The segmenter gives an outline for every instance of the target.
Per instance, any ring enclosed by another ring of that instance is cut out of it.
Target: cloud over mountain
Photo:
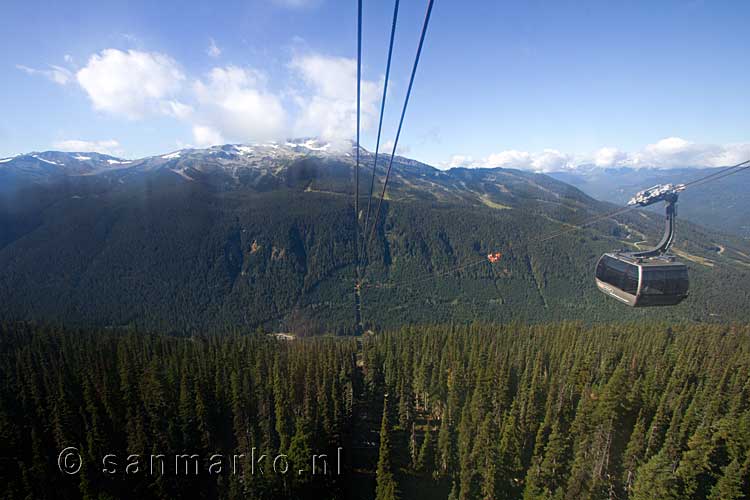
[[[253,142],[297,136],[315,136],[334,143],[342,143],[354,136],[356,120],[356,60],[311,52],[296,54],[283,66],[284,71],[271,77],[266,72],[252,67],[235,65],[215,66],[202,75],[189,75],[173,57],[165,53],[107,48],[91,55],[84,66],[74,71],[58,66],[51,66],[49,70],[39,70],[24,66],[17,67],[28,74],[42,76],[62,85],[75,81],[88,97],[94,109],[108,115],[134,121],[167,116],[189,125],[196,146],[207,146],[224,142]],[[362,79],[362,130],[369,128],[375,120],[381,82]],[[222,51],[211,38],[207,54],[213,58],[220,56]]]
[[[88,141],[82,140],[63,140],[54,143],[53,146],[56,150],[67,152],[94,152],[111,155],[112,156],[121,156],[123,153],[121,146],[117,140]]]
[[[229,140],[236,142],[247,141],[249,137],[255,140],[275,139],[283,136],[286,119],[286,112],[279,97],[265,89],[265,76],[259,72],[234,66],[229,66],[224,68],[218,67],[212,69],[205,80],[199,80],[194,83],[193,89],[197,104],[197,124],[193,127],[194,138],[199,145],[210,145],[219,141]]]
[[[254,142],[304,136],[318,137],[335,145],[344,143],[354,136],[356,124],[356,60],[309,51],[295,52],[273,70],[243,65],[213,65],[202,74],[192,74],[171,56],[160,52],[107,48],[89,56],[83,67],[75,68],[72,57],[66,56],[63,66],[51,65],[44,70],[18,64],[18,69],[28,74],[45,78],[60,85],[76,83],[87,95],[94,109],[110,116],[132,121],[169,117],[193,133],[190,141],[199,147],[228,142]],[[443,163],[442,167],[506,167],[542,172],[573,170],[583,165],[603,168],[624,166],[669,168],[686,167],[711,167],[735,164],[750,158],[750,142],[715,144],[694,142],[678,136],[664,137],[635,151],[626,151],[610,144],[591,152],[567,151],[553,148],[531,151],[516,149],[502,150],[480,157],[469,151],[459,152]],[[362,130],[369,130],[376,121],[382,81],[362,79],[361,98]],[[221,50],[211,38],[207,54],[213,59],[221,55]],[[174,140],[184,144],[186,137]],[[88,143],[107,148],[95,141]]]
[[[694,143],[679,137],[668,137],[647,145],[639,151],[626,152],[614,147],[604,147],[587,154],[561,152],[554,149],[545,149],[540,152],[509,150],[502,151],[477,160],[467,155],[455,155],[441,165],[445,168],[460,167],[480,168],[499,167],[515,168],[540,172],[552,172],[575,169],[581,166],[612,167],[632,167],[637,168],[646,167],[669,168],[692,167],[717,167],[735,164],[750,159],[750,143],[735,143],[722,145]]]
[[[295,101],[300,110],[294,128],[296,136],[314,135],[333,142],[354,137],[356,125],[356,86],[357,68],[355,59],[336,57],[330,57],[318,54],[294,57],[289,67],[296,72],[304,83],[306,87],[296,92]],[[375,82],[362,80],[361,96],[362,128],[369,128],[376,114],[379,86]]]
[[[91,56],[86,65],[76,73],[76,80],[88,95],[94,107],[98,110],[130,119],[138,119],[151,114],[164,114],[182,117],[186,115],[188,110],[187,106],[175,99],[181,90],[185,76],[176,61],[167,55],[133,50],[124,51],[109,48]]]

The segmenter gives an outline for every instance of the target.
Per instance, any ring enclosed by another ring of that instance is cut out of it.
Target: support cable
[[[360,127],[361,105],[361,71],[362,25],[362,0],[358,0],[358,11],[357,52],[357,72],[356,135],[356,154],[355,177],[354,229],[355,273],[354,300],[355,302],[355,335],[361,332],[361,277],[359,247],[359,181],[360,147]]]
[[[362,0],[358,0],[358,21],[357,44],[357,92],[356,115],[356,154],[355,177],[355,218],[354,222],[355,236],[355,260],[357,279],[358,284],[360,278],[359,261],[359,177],[360,155],[360,130],[361,98],[361,53],[362,31]]]
[[[366,236],[368,227],[375,181],[381,136],[383,119],[387,93],[391,63],[397,23],[399,4],[399,0],[395,0],[395,2],[390,39],[385,76],[381,105],[377,137],[372,172],[365,222],[363,232]],[[362,244],[361,255],[365,255],[365,240],[363,239]]]
[[[371,241],[374,235],[381,211],[382,203],[385,195],[390,174],[394,158],[401,132],[412,89],[422,50],[429,22],[434,0],[428,0],[428,4],[419,42],[411,75],[403,107],[388,166],[381,194],[375,214],[375,219],[371,231],[369,241]]]

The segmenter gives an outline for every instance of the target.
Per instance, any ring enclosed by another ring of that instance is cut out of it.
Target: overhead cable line
[[[530,239],[526,241],[526,244],[537,243],[541,243],[550,240],[568,233],[576,231],[594,224],[602,220],[610,218],[634,209],[634,206],[626,206],[605,214],[596,217],[584,222],[556,232],[548,235]],[[427,276],[421,279],[414,281],[410,281],[411,284],[421,283],[432,279],[441,277],[462,270],[466,268],[475,266],[487,261],[486,256],[472,261],[468,262],[434,275]]]
[[[359,258],[359,177],[360,151],[360,135],[361,91],[361,53],[362,31],[362,0],[358,0],[358,21],[357,44],[357,79],[356,128],[356,154],[355,177],[355,218],[354,222],[355,238],[355,256],[356,278],[358,284],[360,279]]]
[[[368,241],[372,241],[377,225],[391,170],[402,128],[411,93],[423,46],[429,22],[434,0],[428,0],[428,4],[423,25],[417,50],[401,114],[398,127],[393,146],[382,190],[375,214],[375,218]]]
[[[747,169],[750,168],[750,159],[741,163],[722,169],[718,172],[713,173],[692,181],[685,184],[686,189],[687,187],[699,185],[726,177]]]
[[[528,243],[542,243],[558,237],[584,228],[592,225],[600,221],[619,215],[637,208],[637,206],[625,206],[614,211],[594,218],[588,221],[574,225],[549,235],[530,240]]]
[[[392,24],[385,76],[382,96],[378,129],[372,172],[367,208],[363,233],[366,237],[368,227],[375,179],[376,175],[377,165],[382,128],[389,78],[397,21],[399,5],[399,0],[395,0]],[[364,255],[365,245],[365,240],[363,237],[362,244],[361,254]]]
[[[359,246],[359,180],[360,146],[360,127],[361,105],[361,71],[362,25],[362,0],[358,0],[357,59],[357,84],[356,97],[357,101],[356,106],[356,162],[355,169],[354,236],[355,281],[354,286],[355,328],[355,333],[361,332],[361,276]]]

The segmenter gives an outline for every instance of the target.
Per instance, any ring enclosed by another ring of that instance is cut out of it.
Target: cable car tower
[[[638,193],[628,202],[629,206],[647,207],[664,200],[666,207],[665,233],[655,248],[643,251],[606,253],[599,259],[596,270],[596,281],[598,289],[606,294],[632,307],[663,306],[676,305],[688,296],[689,280],[686,266],[668,252],[674,240],[677,195],[687,187],[683,184],[676,185],[666,184],[654,186]]]
[[[638,193],[628,201],[628,206],[637,206],[646,207],[664,200],[666,207],[666,226],[664,235],[661,241],[654,249],[646,251],[633,253],[634,256],[641,257],[653,257],[666,254],[673,242],[674,237],[676,210],[676,206],[678,199],[678,193],[685,189],[685,184],[680,184],[676,186],[669,184],[654,186]]]

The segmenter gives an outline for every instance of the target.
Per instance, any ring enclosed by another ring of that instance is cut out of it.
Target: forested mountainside
[[[404,328],[357,340],[325,337],[289,341],[263,335],[174,337],[154,334],[73,330],[10,323],[0,327],[0,490],[2,498],[341,498],[500,498],[593,500],[603,498],[748,500],[750,486],[750,329],[745,325],[667,324],[604,324],[588,327],[576,322],[550,325],[440,325]],[[62,449],[75,447],[83,465],[76,474],[61,473],[57,460]],[[312,474],[311,455],[328,454],[327,473]],[[149,471],[151,454],[169,456],[164,474]],[[290,461],[290,475],[273,471],[271,461],[281,453]],[[264,472],[251,468],[252,448],[273,458],[260,461]],[[175,468],[172,456],[196,453],[185,474],[183,461]],[[245,453],[234,470],[229,457]]]
[[[746,172],[703,185],[699,189],[689,190],[681,195],[679,216],[703,226],[730,233],[746,238],[750,238],[750,172]],[[721,168],[675,168],[671,169],[618,167],[610,168],[588,167],[584,166],[570,172],[554,172],[549,175],[554,178],[573,185],[595,198],[618,204],[625,204],[633,194],[643,189],[657,184],[676,183],[687,183],[722,170]]]
[[[0,196],[0,317],[10,320],[41,320],[102,327],[144,327],[163,331],[254,330],[258,328],[304,333],[349,331],[353,325],[354,221],[352,200],[353,164],[352,153],[329,153],[309,141],[290,145],[223,146],[202,150],[187,150],[141,160],[129,161],[85,154],[41,153],[14,158],[0,164],[0,175],[15,175]],[[646,246],[661,236],[663,215],[647,211],[632,212],[537,245],[532,241],[611,210],[614,206],[594,200],[572,186],[540,174],[504,169],[456,169],[446,172],[407,159],[397,158],[384,211],[366,257],[368,263],[362,295],[367,326],[397,326],[408,322],[525,320],[681,318],[724,321],[750,318],[750,242],[679,221],[675,251],[689,263],[692,282],[691,295],[681,306],[657,311],[628,311],[596,291],[592,274],[597,258],[605,251]],[[504,253],[500,262],[451,271],[495,251]],[[372,156],[363,151],[364,166]]]

